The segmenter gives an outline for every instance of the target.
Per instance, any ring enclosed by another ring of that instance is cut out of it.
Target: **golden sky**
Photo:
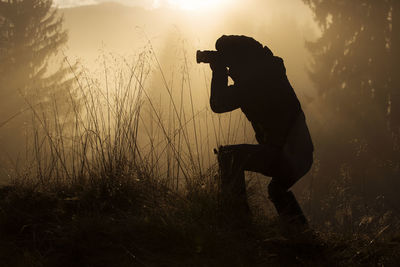
[[[285,60],[289,76],[297,86],[310,91],[310,86],[306,68],[310,57],[305,47],[305,41],[315,39],[318,34],[318,28],[313,20],[312,14],[308,7],[300,0],[160,0],[121,0],[106,4],[101,0],[80,1],[64,0],[58,0],[59,6],[72,6],[85,3],[99,4],[83,7],[62,9],[65,17],[65,26],[69,33],[69,48],[67,54],[72,57],[77,57],[87,66],[96,65],[95,60],[100,54],[100,50],[119,54],[124,56],[136,54],[150,40],[162,58],[171,63],[171,58],[181,59],[180,52],[184,48],[188,53],[188,57],[195,64],[194,56],[197,49],[214,49],[215,42],[222,34],[248,35],[271,48],[270,49]]]
[[[214,8],[222,4],[230,4],[236,0],[56,0],[53,2],[61,8],[88,5],[92,5],[107,2],[114,2],[130,6],[140,6],[148,8],[166,7],[190,10],[208,8]]]

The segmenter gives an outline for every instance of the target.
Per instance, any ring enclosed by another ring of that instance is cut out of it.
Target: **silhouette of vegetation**
[[[0,265],[9,266],[290,266],[336,265],[341,266],[391,264],[397,262],[400,248],[399,238],[383,239],[384,235],[362,236],[351,239],[343,239],[340,235],[329,232],[321,234],[321,238],[300,238],[287,239],[281,236],[278,222],[268,217],[253,206],[254,222],[240,229],[231,225],[229,213],[220,207],[220,196],[218,192],[218,173],[214,163],[199,174],[199,164],[193,152],[197,145],[181,140],[192,137],[193,121],[210,129],[204,142],[209,143],[214,131],[213,126],[206,123],[222,123],[221,119],[206,118],[205,124],[197,114],[191,114],[191,108],[181,106],[190,96],[176,102],[171,96],[170,101],[180,112],[173,113],[170,120],[162,120],[163,109],[158,109],[145,86],[150,67],[148,59],[156,59],[154,50],[141,53],[130,65],[124,60],[126,68],[113,70],[108,63],[104,73],[118,73],[113,77],[108,77],[110,88],[99,87],[97,83],[88,77],[82,77],[88,84],[79,83],[80,90],[85,93],[81,99],[70,102],[76,122],[72,130],[63,127],[63,121],[57,118],[57,112],[47,113],[47,117],[37,116],[39,121],[53,120],[57,122],[55,126],[44,123],[36,125],[37,129],[32,137],[42,142],[32,142],[33,151],[27,168],[14,175],[13,183],[0,189]],[[183,81],[175,86],[163,85],[172,94],[192,89]],[[147,120],[144,107],[148,107],[153,116],[152,121]],[[75,101],[83,101],[81,109],[74,109]],[[226,135],[230,132],[215,133],[215,136]],[[163,72],[157,63],[156,70]],[[249,199],[254,197],[250,189]],[[187,77],[187,68],[182,76]]]
[[[356,239],[346,239],[332,233],[322,236],[321,240],[289,240],[281,237],[275,221],[265,220],[261,218],[245,228],[237,229],[231,228],[224,220],[225,213],[217,208],[216,193],[210,188],[193,190],[184,194],[172,191],[147,176],[138,182],[135,175],[118,180],[108,176],[102,182],[95,178],[97,182],[81,187],[59,187],[44,191],[35,190],[31,185],[3,188],[0,193],[0,233],[2,237],[0,241],[0,265],[5,266],[134,266],[383,266],[395,266],[399,259],[400,245],[398,237],[388,242],[360,237]]]
[[[399,173],[400,155],[399,145],[400,129],[400,81],[397,72],[400,47],[398,29],[400,25],[400,2],[395,0],[379,1],[367,0],[347,1],[325,0],[303,0],[314,12],[315,18],[322,30],[322,35],[317,41],[306,43],[313,57],[310,75],[318,90],[315,106],[323,121],[314,131],[314,137],[316,141],[318,166],[316,179],[323,185],[312,193],[316,216],[317,205],[321,207],[319,221],[323,223],[324,218],[335,218],[334,224],[341,225],[351,232],[360,224],[373,224],[393,211],[399,213],[397,204],[400,200],[395,189],[400,187]],[[384,221],[383,226],[396,224],[392,221]]]
[[[29,113],[34,116],[25,168],[18,168],[10,185],[0,188],[0,266],[303,266],[395,266],[400,259],[400,237],[389,209],[389,194],[379,198],[375,197],[395,183],[397,143],[393,119],[395,92],[391,92],[387,105],[390,112],[382,114],[372,112],[372,108],[383,110],[385,105],[364,92],[378,92],[356,84],[349,94],[341,92],[341,84],[335,87],[337,77],[320,66],[335,61],[318,46],[323,38],[309,46],[317,60],[312,74],[317,85],[330,80],[325,87],[320,87],[320,112],[329,125],[324,124],[312,131],[316,144],[319,163],[313,172],[317,178],[326,182],[326,188],[314,193],[315,207],[322,207],[319,212],[312,213],[311,223],[324,227],[318,238],[291,240],[281,237],[276,220],[265,215],[255,202],[248,201],[255,214],[253,223],[242,229],[235,229],[227,222],[227,215],[219,206],[218,181],[215,159],[211,153],[212,143],[247,142],[236,131],[244,120],[235,121],[229,117],[217,118],[207,109],[194,112],[187,57],[179,77],[170,82],[151,46],[132,60],[104,57],[104,85],[95,77],[75,75],[80,98],[69,97],[65,102],[73,125],[66,125],[66,118],[60,117],[58,101],[53,101],[49,112],[43,112],[42,105],[29,105]],[[53,75],[46,73],[46,65],[52,54],[33,69],[32,80],[17,79],[21,84],[19,91],[25,93],[25,100],[35,100],[29,85],[36,83],[43,93],[37,103],[46,103],[49,90],[58,90],[50,86]],[[167,91],[164,98],[169,103],[169,111],[164,110],[151,95],[148,81],[154,73],[161,76],[162,84],[156,88]],[[7,46],[5,30],[1,32],[0,56],[6,55]],[[10,79],[15,73],[1,63],[2,79]],[[379,138],[381,154],[373,153],[373,133]],[[371,71],[361,73],[373,81],[385,78]],[[347,228],[351,234],[356,229],[360,234],[347,238],[339,231]],[[0,1],[2,8],[11,3],[21,3],[29,1]],[[345,90],[353,81],[341,71],[341,77],[346,77]],[[371,186],[379,178],[373,191],[362,187],[365,178],[365,185]],[[256,200],[255,193],[249,190],[249,200]],[[344,51],[339,49],[334,56],[340,59]],[[318,70],[330,77],[321,80]],[[0,24],[2,30],[6,19],[1,15]],[[58,73],[62,83],[65,77],[62,70]],[[364,109],[354,110],[352,104],[358,105]],[[367,115],[372,116],[370,126],[367,122]],[[333,28],[333,20],[328,15],[328,21]],[[195,128],[205,130],[196,135]],[[373,48],[363,44],[364,50]],[[113,69],[113,63],[119,68]]]
[[[67,32],[63,28],[63,18],[58,14],[58,10],[54,8],[52,0],[1,0],[0,5],[0,103],[3,111],[0,121],[3,134],[2,144],[12,144],[7,146],[8,150],[16,150],[21,147],[24,139],[22,133],[26,131],[23,127],[30,119],[28,110],[30,105],[41,105],[45,109],[56,99],[61,110],[64,99],[68,96],[66,88],[71,87],[72,80],[67,77],[67,67],[54,58],[67,41]]]

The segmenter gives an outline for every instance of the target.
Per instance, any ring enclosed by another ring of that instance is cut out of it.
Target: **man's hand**
[[[214,72],[227,73],[227,66],[224,64],[220,62],[216,61],[215,62],[211,62],[210,65],[211,70]]]

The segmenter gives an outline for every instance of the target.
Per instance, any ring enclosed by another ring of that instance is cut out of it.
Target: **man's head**
[[[263,56],[268,55],[273,56],[272,52],[266,47],[251,37],[234,35],[224,35],[216,41],[216,49],[223,57],[227,62],[227,64],[236,64],[245,63],[250,60],[252,61]]]
[[[273,54],[269,48],[265,47],[260,43],[251,37],[234,35],[224,35],[216,41],[216,49],[220,55],[225,64],[230,70],[232,78],[236,78],[232,76],[240,76],[240,74],[250,71],[251,67],[259,63],[261,59],[264,59],[269,56],[272,58]]]

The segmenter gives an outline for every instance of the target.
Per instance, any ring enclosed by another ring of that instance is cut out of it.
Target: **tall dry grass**
[[[253,139],[246,134],[246,120],[237,114],[222,116],[216,116],[209,111],[208,100],[210,78],[202,68],[204,84],[192,84],[193,67],[187,55],[187,51],[183,49],[178,73],[173,70],[165,70],[150,42],[143,51],[130,59],[105,53],[99,59],[101,66],[96,75],[81,67],[79,74],[71,65],[71,73],[75,78],[74,88],[66,88],[68,99],[52,99],[51,106],[32,105],[29,98],[25,100],[32,114],[31,124],[28,128],[28,144],[24,168],[16,170],[17,181],[28,181],[42,187],[65,185],[79,185],[120,182],[124,179],[132,180],[151,179],[171,189],[184,191],[193,188],[215,186],[217,169],[213,149],[223,144]]]
[[[368,262],[379,263],[396,261],[395,251],[384,236],[388,228],[375,232],[372,238],[361,236],[353,241],[343,240],[328,231],[325,239],[331,242],[329,247],[317,241],[305,244],[282,240],[273,221],[259,215],[259,221],[248,229],[234,230],[230,228],[222,210],[218,208],[218,172],[212,149],[223,144],[252,141],[254,135],[249,131],[244,117],[230,113],[224,116],[212,114],[208,107],[208,99],[199,97],[199,87],[207,97],[210,81],[202,68],[204,84],[194,84],[189,57],[183,52],[179,73],[169,73],[163,66],[150,43],[145,50],[130,60],[108,54],[101,56],[101,74],[95,75],[83,69],[79,74],[70,69],[75,78],[75,87],[67,90],[68,99],[58,100],[55,96],[51,106],[33,105],[30,99],[25,99],[32,113],[32,118],[25,164],[14,173],[15,188],[0,188],[0,266],[4,261],[7,266],[208,266],[320,265],[341,263],[346,266]],[[265,187],[257,209],[252,209],[257,212],[268,202]],[[262,187],[256,182],[249,190]],[[383,251],[381,239],[386,242]]]

